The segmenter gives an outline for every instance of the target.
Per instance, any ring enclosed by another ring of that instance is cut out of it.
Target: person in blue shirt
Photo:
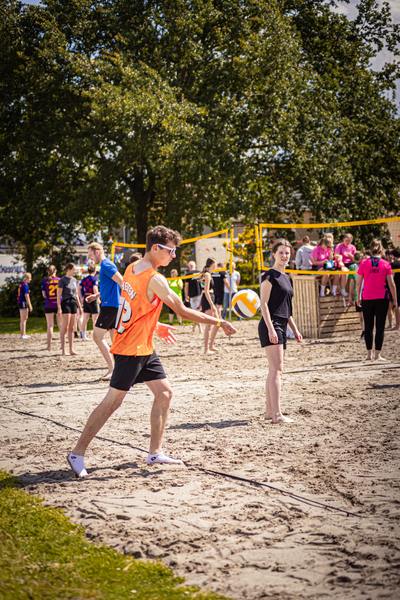
[[[99,348],[108,366],[108,372],[100,379],[107,380],[111,379],[114,366],[114,361],[109,349],[108,345],[104,339],[106,333],[108,330],[113,341],[115,323],[121,295],[122,277],[114,263],[107,259],[102,246],[98,242],[93,242],[88,247],[88,253],[89,259],[100,265],[99,283],[100,291],[87,296],[85,302],[90,303],[100,298],[101,302],[100,312],[94,327],[93,335],[93,339]]]

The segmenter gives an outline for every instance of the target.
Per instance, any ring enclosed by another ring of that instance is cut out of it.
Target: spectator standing
[[[304,236],[302,239],[302,246],[298,250],[296,254],[295,261],[295,268],[298,270],[312,270],[313,263],[311,257],[314,247],[310,244],[310,240],[309,236]]]
[[[224,296],[223,303],[222,318],[225,319],[229,305],[229,298],[231,298],[236,294],[238,290],[238,286],[240,282],[240,276],[239,272],[235,270],[237,265],[232,261],[232,275],[230,275],[228,271],[227,276],[227,283],[229,284],[229,288],[225,283],[224,288]],[[238,317],[237,318],[238,320],[242,320]]]
[[[100,272],[99,277],[100,291],[92,294],[86,297],[86,302],[90,303],[96,300],[100,297],[101,303],[100,312],[93,333],[93,338],[108,366],[108,371],[101,379],[106,380],[111,379],[114,363],[108,344],[104,340],[105,335],[109,330],[111,339],[113,340],[115,325],[121,294],[122,277],[114,263],[106,258],[103,248],[99,243],[93,242],[88,247],[88,253],[89,259],[94,261],[95,264],[100,264]]]
[[[176,269],[172,269],[169,276],[175,279],[168,281],[169,286],[171,290],[175,292],[179,299],[182,300],[182,294],[183,284],[182,279],[178,279],[178,272]],[[171,307],[168,307],[169,313],[169,324],[172,325],[175,312]],[[182,325],[182,320],[181,316],[177,314],[178,325]]]
[[[44,309],[47,325],[47,346],[46,350],[51,350],[52,340],[54,328],[54,315],[56,315],[57,323],[61,333],[62,322],[58,312],[57,299],[57,295],[58,283],[60,278],[56,276],[57,271],[55,265],[50,265],[48,269],[47,268],[48,277],[43,280],[41,288],[42,295],[45,299],[45,304]]]
[[[357,287],[357,299],[358,305],[362,307],[365,327],[365,341],[367,349],[367,360],[372,360],[373,333],[374,325],[376,329],[375,336],[375,360],[385,360],[380,356],[384,338],[385,324],[389,303],[389,290],[393,298],[393,308],[397,309],[397,296],[391,266],[387,261],[382,258],[383,250],[382,242],[376,239],[372,241],[370,248],[372,257],[362,261],[358,268],[356,289]],[[364,284],[361,299],[361,289],[363,282]]]
[[[214,283],[215,303],[216,308],[218,312],[218,315],[221,319],[221,313],[223,304],[224,294],[224,290],[226,287],[229,291],[229,284],[225,270],[219,270],[221,271],[216,271],[211,274]],[[218,269],[224,269],[224,263],[218,263],[217,266]]]
[[[391,265],[392,270],[400,269],[400,247],[398,247],[393,249],[392,253],[394,259]],[[397,303],[399,303],[400,295],[400,272],[394,274],[394,281],[396,289],[397,295]],[[395,326],[391,329],[399,332],[400,328],[400,309],[398,305],[395,311]]]
[[[27,271],[23,276],[22,281],[23,281],[20,285],[18,291],[17,300],[17,304],[20,314],[20,339],[28,339],[29,336],[26,333],[26,327],[29,311],[32,312],[33,308],[30,299],[29,284],[32,278],[31,274]]]
[[[184,289],[184,294],[186,302],[190,303],[191,310],[198,310],[201,301],[202,289],[199,281],[197,277],[192,277],[189,279],[185,280]],[[188,263],[188,270],[187,275],[189,276],[200,275],[200,271],[196,270],[196,264],[193,260]],[[202,333],[201,324],[194,322],[193,324],[192,331],[194,332],[197,326],[199,328],[199,332]]]
[[[93,294],[98,294],[99,290],[99,284],[98,279],[95,274],[96,270],[94,262],[91,261],[88,267],[88,275],[79,282],[78,291],[83,308],[83,313],[82,320],[80,325],[82,340],[86,341],[86,329],[89,318],[92,317],[93,329],[95,328],[99,313],[99,304],[97,298],[95,301],[88,303],[85,299]]]
[[[66,355],[66,335],[68,335],[68,339],[70,355],[77,355],[73,348],[74,330],[75,323],[78,311],[82,314],[82,308],[79,297],[77,295],[77,281],[74,276],[76,272],[76,266],[72,263],[68,263],[64,270],[66,274],[58,281],[57,298],[58,313],[61,318],[61,329],[60,334],[62,355]]]

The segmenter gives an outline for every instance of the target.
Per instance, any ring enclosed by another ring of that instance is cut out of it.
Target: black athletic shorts
[[[77,303],[75,298],[71,297],[69,298],[61,300],[61,304],[62,314],[77,314]]]
[[[215,304],[219,306],[221,306],[223,305],[224,293],[217,293],[216,291],[215,296]]]
[[[118,307],[104,307],[102,306],[100,310],[99,316],[96,322],[96,327],[98,327],[106,330],[115,329],[115,323],[118,311]]]
[[[356,312],[362,312],[362,307],[360,307],[356,304],[355,303],[355,308]]]
[[[28,309],[29,307],[27,302],[20,302],[22,303],[17,303],[18,309]]]
[[[211,309],[211,307],[204,293],[203,294],[201,297],[201,311],[204,312]],[[210,293],[210,296],[213,303],[215,302],[215,298],[214,293]]]
[[[167,379],[160,360],[155,351],[152,355],[140,356],[136,356],[114,355],[115,364],[110,384],[113,389],[128,391],[134,384],[161,379]]]
[[[85,313],[94,314],[98,314],[99,312],[99,306],[97,301],[93,301],[89,303],[88,303],[85,298],[83,306],[83,312]]]
[[[44,308],[45,315],[46,314],[57,314],[58,310],[57,308]]]
[[[270,341],[269,336],[268,329],[265,322],[263,318],[260,320],[258,328],[260,342],[262,347],[279,345],[282,344],[285,350],[287,346],[287,337],[286,333],[288,321],[288,319],[282,318],[273,317],[272,322],[278,337],[278,344],[274,344]]]

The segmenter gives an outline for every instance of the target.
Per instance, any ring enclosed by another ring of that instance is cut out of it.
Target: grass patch
[[[0,318],[0,335],[5,334],[20,334],[20,319],[17,317],[13,318]],[[47,323],[45,317],[33,317],[29,316],[27,323],[27,334],[46,333],[47,331]],[[88,332],[93,329],[92,325],[92,321],[90,318],[87,328]],[[54,322],[54,331],[59,332],[55,317]]]
[[[43,502],[21,490],[15,478],[0,469],[0,597],[9,600],[82,600],[86,599],[105,600],[126,600],[130,598],[137,600],[223,600],[222,596],[213,593],[203,594],[193,587],[182,587],[183,579],[174,577],[171,571],[159,563],[144,563],[120,554],[109,548],[90,543],[84,537],[84,529],[71,523],[60,510],[44,506]]]

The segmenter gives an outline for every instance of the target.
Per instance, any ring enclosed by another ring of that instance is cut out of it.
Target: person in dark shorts
[[[205,266],[199,280],[200,282],[204,282],[204,289],[201,298],[201,309],[203,313],[217,317],[221,320],[221,319],[215,305],[214,280],[211,274],[215,268],[216,264],[214,258],[208,258]],[[218,330],[218,326],[212,327],[211,334],[210,333],[211,326],[206,324],[204,334],[204,354],[208,355],[213,354],[216,350],[214,346],[215,338]]]
[[[57,298],[58,313],[61,318],[61,327],[60,334],[62,355],[66,355],[66,334],[68,334],[69,352],[70,356],[79,354],[73,348],[74,328],[78,312],[82,314],[82,308],[80,300],[77,294],[77,281],[74,276],[76,272],[76,266],[72,263],[68,263],[64,269],[66,274],[58,281]]]
[[[224,285],[229,291],[229,284],[226,271],[224,270],[219,270],[221,271],[216,271],[211,274],[214,284],[215,304],[218,314],[222,319],[221,314],[223,305],[224,295]],[[218,263],[217,268],[219,269],[224,269],[224,263]]]
[[[22,277],[23,283],[20,284],[18,291],[17,300],[17,304],[20,314],[20,339],[28,339],[29,336],[26,333],[26,327],[28,318],[29,310],[31,313],[33,309],[30,298],[29,286],[27,285],[31,282],[32,277],[30,273],[26,272]]]
[[[149,453],[147,457],[147,464],[172,463],[183,463],[165,455],[162,449],[162,442],[172,395],[172,391],[159,358],[154,350],[153,337],[154,332],[168,344],[176,341],[171,326],[159,323],[158,319],[164,303],[185,319],[194,320],[201,323],[221,326],[227,336],[237,331],[229,322],[221,322],[218,318],[187,308],[170,287],[164,276],[156,271],[159,266],[167,267],[175,256],[176,250],[181,241],[181,236],[176,232],[160,225],[148,231],[146,238],[146,252],[144,258],[127,268],[123,278],[121,298],[111,352],[115,358],[115,367],[107,394],[102,402],[91,414],[73,451],[68,454],[67,460],[77,477],[85,477],[87,473],[84,463],[84,456],[87,448],[91,441],[112,414],[121,404],[130,386],[144,382],[155,396],[150,418],[151,430]]]
[[[56,276],[57,271],[55,265],[50,265],[48,269],[47,268],[48,277],[43,280],[41,288],[42,295],[45,299],[45,304],[44,308],[47,324],[47,345],[46,350],[51,350],[52,340],[54,328],[54,315],[56,315],[57,322],[60,332],[62,328],[62,319],[58,313],[57,296],[58,282],[60,278]]]
[[[271,419],[273,423],[288,423],[293,421],[282,414],[280,407],[281,377],[283,370],[283,364],[287,342],[286,333],[288,324],[298,342],[302,342],[302,337],[296,326],[292,316],[292,304],[293,290],[290,278],[284,271],[289,262],[292,250],[291,244],[286,239],[279,239],[272,245],[272,253],[274,260],[274,266],[263,275],[261,287],[261,306],[262,316],[258,328],[261,345],[265,350],[269,366],[268,376],[266,382],[266,405],[265,420]]]
[[[93,333],[93,339],[100,350],[108,366],[108,372],[100,379],[107,380],[111,379],[114,363],[109,347],[104,338],[108,330],[112,341],[113,340],[115,324],[121,293],[122,277],[114,263],[107,259],[102,246],[98,242],[93,242],[88,247],[88,255],[90,260],[97,264],[101,265],[99,277],[100,283],[100,291],[92,294],[86,297],[86,302],[89,304],[100,298],[101,302],[101,306],[100,310]]]
[[[185,280],[184,287],[184,298],[186,302],[190,304],[190,307],[194,310],[198,310],[200,306],[201,297],[202,293],[202,289],[199,280],[195,275],[200,275],[200,271],[196,270],[196,263],[193,261],[189,261],[188,265],[188,269],[187,276],[190,276],[190,278]],[[201,334],[202,330],[200,323],[193,322],[192,332],[194,332],[197,326]]]
[[[78,290],[83,308],[83,317],[80,325],[82,340],[86,341],[86,330],[90,315],[92,318],[93,330],[96,324],[99,312],[99,307],[98,300],[95,300],[89,303],[85,299],[92,294],[97,294],[99,291],[99,286],[98,279],[95,274],[96,270],[94,262],[90,261],[88,265],[88,275],[79,282]]]

